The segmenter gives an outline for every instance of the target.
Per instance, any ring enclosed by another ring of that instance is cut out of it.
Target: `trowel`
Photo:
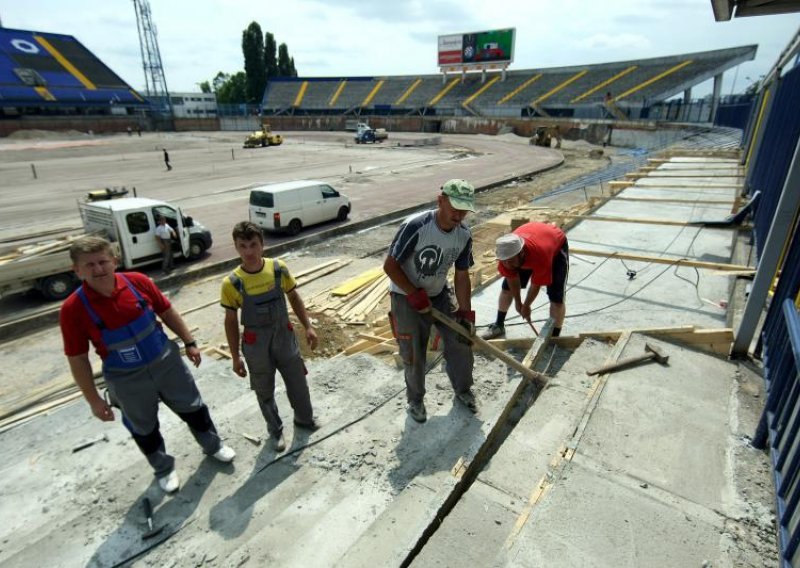
[[[152,507],[150,501],[147,497],[144,497],[143,502],[143,507],[148,526],[148,530],[142,535],[142,541],[153,537],[159,534],[163,530],[163,526],[154,527],[153,518],[153,512]]]

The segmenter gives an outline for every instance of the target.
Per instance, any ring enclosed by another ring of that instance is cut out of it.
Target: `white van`
[[[265,185],[255,188],[250,192],[249,220],[267,231],[285,231],[292,235],[298,234],[304,227],[335,219],[342,221],[346,219],[351,209],[350,200],[325,182],[314,180],[303,180]]]

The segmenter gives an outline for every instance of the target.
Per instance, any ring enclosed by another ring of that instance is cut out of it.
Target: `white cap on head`
[[[523,247],[523,242],[522,238],[515,234],[511,233],[500,237],[496,241],[496,256],[498,260],[506,260],[511,258],[520,253]]]

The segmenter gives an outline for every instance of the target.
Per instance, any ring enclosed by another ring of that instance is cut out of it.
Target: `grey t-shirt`
[[[448,271],[453,264],[457,270],[466,270],[474,264],[472,253],[472,232],[462,223],[449,232],[442,231],[435,222],[436,210],[419,213],[408,217],[403,223],[394,238],[388,254],[398,261],[409,280],[418,288],[423,288],[429,296],[435,296],[441,293],[446,284]],[[405,292],[390,280],[390,291],[404,294]]]

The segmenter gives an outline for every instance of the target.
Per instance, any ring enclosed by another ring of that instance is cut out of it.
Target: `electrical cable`
[[[362,421],[374,413],[400,394],[405,391],[406,386],[392,393],[382,401],[362,415],[322,437],[286,452],[268,462],[254,472],[254,475],[260,473],[271,466],[291,456],[299,453],[306,449],[317,445],[344,430]],[[440,353],[435,360],[429,365],[425,371],[425,376],[433,368],[437,365],[444,355]]]

